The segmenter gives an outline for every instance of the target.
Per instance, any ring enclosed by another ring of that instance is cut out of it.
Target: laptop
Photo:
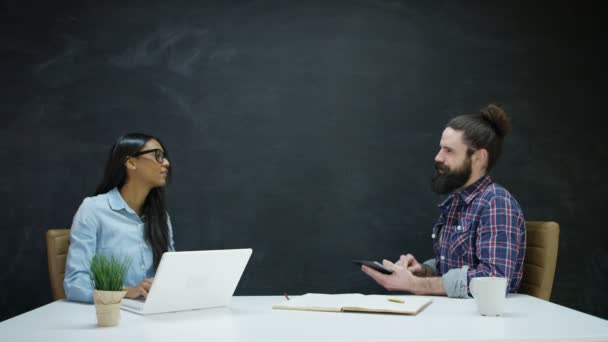
[[[229,304],[234,292],[252,253],[252,249],[228,249],[226,250],[188,251],[176,252],[165,252],[162,256],[151,288],[146,299],[133,299],[123,298],[121,308],[125,310],[145,315],[149,314],[182,311],[225,306]]]

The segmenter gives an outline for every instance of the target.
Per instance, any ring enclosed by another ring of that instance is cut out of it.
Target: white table
[[[168,342],[189,341],[405,341],[608,341],[608,321],[526,295],[508,295],[506,314],[502,317],[484,317],[477,314],[474,299],[451,299],[443,297],[433,297],[434,302],[416,316],[351,313],[335,313],[304,311],[272,310],[271,306],[284,300],[281,296],[234,297],[229,307],[174,313],[143,316],[123,311],[121,322],[116,328],[97,328],[94,306],[63,301],[54,302],[0,323],[0,341],[59,341],[90,342],[131,341],[135,342],[156,341]]]

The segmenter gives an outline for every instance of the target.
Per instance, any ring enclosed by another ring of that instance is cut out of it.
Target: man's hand
[[[372,278],[380,285],[390,291],[402,291],[416,294],[418,289],[420,278],[416,277],[412,272],[402,265],[393,263],[387,260],[383,260],[383,265],[394,272],[390,275],[386,275],[374,270],[371,268],[364,265],[361,266],[362,271]]]
[[[413,255],[409,254],[405,255],[401,255],[399,260],[394,264],[399,265],[405,268],[417,276],[421,276],[425,274],[425,271],[423,265],[418,262]]]
[[[135,286],[131,287],[126,287],[127,293],[125,296],[126,298],[135,299],[141,297],[146,298],[149,291],[152,285],[153,279],[155,278],[147,278],[139,284]]]

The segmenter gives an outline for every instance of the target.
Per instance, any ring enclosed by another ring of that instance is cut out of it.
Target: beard
[[[451,170],[444,163],[435,162],[435,174],[432,178],[432,188],[435,193],[442,194],[447,194],[455,191],[465,185],[470,178],[472,173],[472,165],[471,158],[467,157],[460,168]]]

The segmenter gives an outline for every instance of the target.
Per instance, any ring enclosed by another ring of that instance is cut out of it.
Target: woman
[[[112,147],[103,178],[93,197],[86,198],[75,215],[72,226],[64,282],[64,289],[68,300],[93,303],[93,286],[89,273],[88,266],[94,254],[99,254],[130,259],[131,263],[125,279],[126,298],[146,297],[152,283],[152,279],[164,252],[174,250],[171,222],[165,208],[165,189],[169,176],[170,163],[167,158],[167,152],[159,139],[145,134],[133,133],[120,137]]]

